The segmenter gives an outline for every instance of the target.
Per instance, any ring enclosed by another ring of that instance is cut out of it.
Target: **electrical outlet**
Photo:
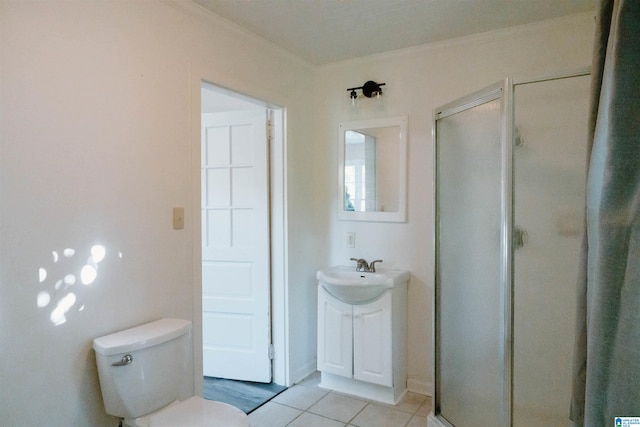
[[[347,248],[355,248],[355,239],[356,237],[355,232],[347,232]]]

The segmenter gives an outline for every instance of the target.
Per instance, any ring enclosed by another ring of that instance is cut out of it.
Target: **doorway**
[[[196,276],[201,276],[199,293],[202,303],[194,305],[194,319],[202,319],[195,350],[202,353],[202,376],[266,383],[286,384],[286,372],[282,369],[284,358],[275,361],[274,342],[278,349],[283,348],[284,315],[279,309],[274,318],[273,307],[280,308],[280,295],[285,285],[281,282],[283,255],[284,191],[279,191],[282,185],[283,122],[283,109],[201,81],[200,94],[201,145],[197,149],[198,164],[194,163],[200,183],[200,194],[194,194],[194,218],[198,223],[194,254],[201,254]]]

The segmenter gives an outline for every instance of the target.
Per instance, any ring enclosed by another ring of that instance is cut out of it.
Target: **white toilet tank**
[[[177,400],[182,401],[192,395],[191,321],[177,319],[163,319],[94,339],[93,346],[95,351],[101,390],[107,414],[123,418],[137,418],[151,413]]]

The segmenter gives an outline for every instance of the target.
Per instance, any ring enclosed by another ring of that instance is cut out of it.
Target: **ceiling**
[[[205,8],[277,45],[310,63],[319,65],[473,34],[594,10],[596,0],[192,0]]]

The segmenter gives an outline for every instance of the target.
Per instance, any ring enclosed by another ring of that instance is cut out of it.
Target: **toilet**
[[[192,372],[191,321],[167,318],[97,338],[93,341],[101,390],[106,412],[122,419],[124,426],[137,427],[252,427],[248,416],[238,408],[221,402],[209,401],[194,395],[190,385]]]

